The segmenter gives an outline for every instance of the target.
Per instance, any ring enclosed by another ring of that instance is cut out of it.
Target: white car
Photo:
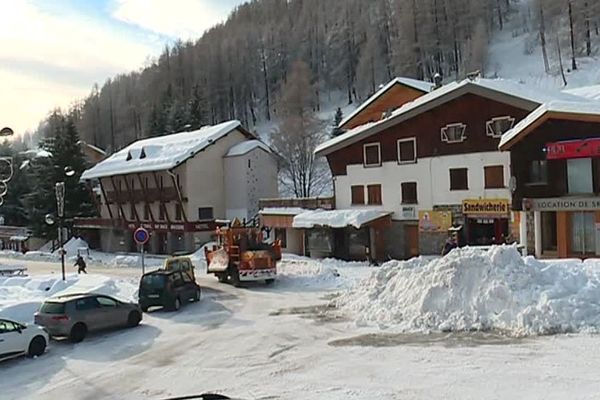
[[[45,351],[49,340],[49,335],[42,327],[35,325],[28,325],[5,319],[0,319],[0,360],[16,357],[26,354],[31,357],[42,355]]]

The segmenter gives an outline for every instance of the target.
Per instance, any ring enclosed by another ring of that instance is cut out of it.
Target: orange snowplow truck
[[[205,248],[205,253],[207,264],[207,273],[214,273],[220,282],[229,282],[238,287],[243,282],[264,280],[268,284],[273,283],[276,277],[276,262],[281,259],[281,244],[279,240],[271,244],[263,243],[263,236],[260,229],[237,226],[217,229],[218,245],[213,245],[212,249]]]

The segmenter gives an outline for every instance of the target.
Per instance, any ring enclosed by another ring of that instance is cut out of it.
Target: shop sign
[[[452,213],[448,211],[439,211],[423,210],[419,212],[419,232],[428,232],[437,233],[442,232],[446,233],[451,226],[452,228]]]
[[[523,199],[523,209],[526,211],[587,211],[600,210],[600,197],[563,197],[559,198]]]
[[[509,211],[509,201],[506,199],[472,199],[468,200],[463,200],[463,214],[491,215],[497,215],[499,214],[508,215]]]
[[[417,215],[418,215],[416,206],[401,206],[400,213],[400,219],[403,220],[417,220]]]
[[[588,139],[556,142],[546,144],[547,160],[572,159],[579,158],[600,157],[600,139],[596,138],[592,139]]]

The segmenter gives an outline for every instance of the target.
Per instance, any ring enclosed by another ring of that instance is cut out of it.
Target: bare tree
[[[283,115],[283,119],[276,134],[272,136],[272,144],[282,158],[280,181],[284,194],[288,193],[297,197],[309,197],[322,194],[329,184],[329,173],[324,159],[315,157],[314,152],[319,143],[326,139],[322,125],[317,119],[312,111],[314,102],[309,66],[300,60],[291,65],[287,82],[282,89],[280,108]]]

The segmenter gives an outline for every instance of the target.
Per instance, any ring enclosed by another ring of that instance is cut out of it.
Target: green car
[[[190,274],[185,271],[175,270],[158,270],[143,275],[140,281],[139,294],[139,306],[143,312],[147,312],[149,307],[158,306],[171,310],[178,310],[182,305],[191,301],[200,301],[201,289]]]

